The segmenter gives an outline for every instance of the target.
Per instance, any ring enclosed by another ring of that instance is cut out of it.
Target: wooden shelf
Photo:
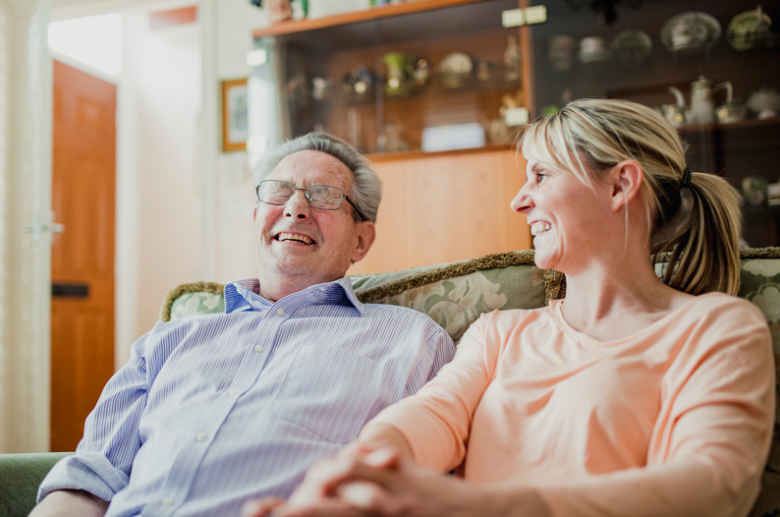
[[[503,151],[515,148],[515,144],[489,144],[485,146],[463,149],[445,151],[427,152],[419,150],[415,150],[386,153],[371,153],[366,155],[370,160],[376,163],[391,162],[395,161],[435,157],[441,157]]]
[[[278,23],[267,27],[254,30],[251,35],[256,39],[268,36],[276,36],[316,30],[384,18],[466,4],[482,2],[488,0],[419,0],[417,1],[407,1],[402,3],[375,7],[367,10],[348,12],[320,18],[310,19],[292,20]]]
[[[679,133],[695,133],[713,131],[719,131],[735,129],[756,128],[780,125],[780,116],[776,116],[768,119],[749,119],[730,123],[720,124],[694,125],[685,125],[677,128]]]

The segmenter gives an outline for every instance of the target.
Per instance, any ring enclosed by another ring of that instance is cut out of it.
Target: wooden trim
[[[519,28],[519,39],[522,57],[521,68],[522,83],[525,97],[525,106],[529,111],[529,120],[532,121],[537,117],[535,95],[534,64],[534,46],[531,26],[525,25]],[[529,0],[519,0],[521,8],[528,8],[532,2]]]
[[[398,161],[402,160],[449,156],[450,155],[462,155],[480,153],[485,153],[503,151],[514,148],[515,144],[502,144],[498,145],[488,145],[479,147],[464,149],[443,151],[431,152],[427,152],[419,150],[388,153],[376,153],[365,155],[374,163]]]
[[[401,15],[465,4],[481,2],[490,0],[419,0],[413,2],[409,1],[397,4],[391,4],[358,11],[337,14],[320,18],[295,20],[286,21],[252,31],[252,36],[256,39],[268,36],[274,36],[314,30]]]
[[[246,150],[246,140],[240,141],[236,141],[230,138],[230,107],[228,103],[229,99],[229,93],[232,89],[237,88],[246,87],[248,82],[248,78],[240,78],[242,79],[226,80],[221,82],[221,107],[222,129],[222,151],[225,152]]]
[[[154,12],[150,13],[149,17],[151,30],[156,30],[173,26],[194,23],[197,19],[197,6],[191,6],[182,8],[170,10]]]

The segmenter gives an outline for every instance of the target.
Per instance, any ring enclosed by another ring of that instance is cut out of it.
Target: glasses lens
[[[260,201],[271,204],[283,204],[287,202],[294,192],[294,185],[286,182],[274,180],[265,180],[260,183],[258,190],[258,197]]]
[[[322,209],[338,209],[341,205],[344,194],[339,188],[322,185],[312,185],[306,189],[310,207]]]

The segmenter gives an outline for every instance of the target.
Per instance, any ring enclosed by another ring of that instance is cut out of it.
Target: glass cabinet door
[[[745,241],[750,246],[780,245],[778,222],[780,214],[780,121],[778,117],[780,82],[780,1],[763,2],[758,10],[755,2],[739,0],[674,0],[634,1],[548,0],[532,4],[545,4],[548,15],[547,23],[529,28],[533,77],[532,112],[538,114],[554,111],[574,99],[588,97],[629,99],[654,107],[676,126],[689,145],[688,162],[691,170],[724,175],[745,197]]]
[[[521,52],[518,28],[506,29],[501,26],[502,11],[518,8],[518,0],[422,0],[380,7],[351,15],[289,23],[290,30],[268,35],[256,30],[256,47],[266,51],[269,61],[255,70],[256,79],[264,78],[275,90],[279,138],[295,136],[315,130],[323,130],[340,136],[366,153],[434,152],[509,144],[513,127],[506,125],[504,115],[507,110],[523,107],[525,102],[521,81]]]

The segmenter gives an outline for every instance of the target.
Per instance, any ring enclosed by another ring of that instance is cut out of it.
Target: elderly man
[[[42,483],[34,516],[237,515],[244,501],[260,496],[289,496],[313,461],[333,454],[356,436],[364,424],[383,408],[416,391],[453,357],[455,347],[447,334],[425,315],[404,308],[360,303],[344,275],[351,264],[366,256],[375,238],[375,222],[382,183],[360,155],[343,141],[322,133],[313,133],[282,144],[258,170],[257,205],[254,212],[257,278],[225,286],[225,314],[186,317],[169,323],[159,323],[133,345],[130,362],[110,380],[85,425],[85,434],[74,455],[59,462]]]

